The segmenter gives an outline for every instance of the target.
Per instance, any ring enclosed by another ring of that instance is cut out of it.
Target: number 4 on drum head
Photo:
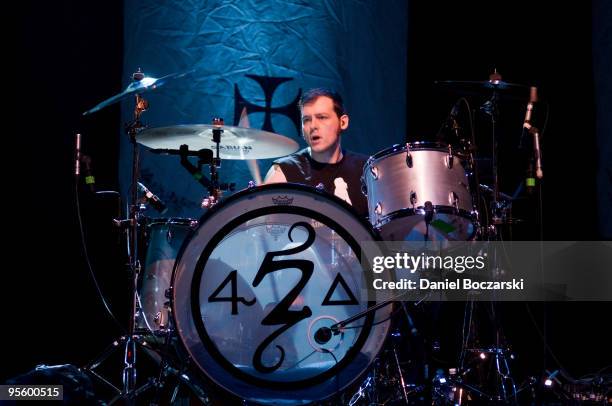
[[[209,302],[232,302],[232,310],[231,315],[238,315],[238,304],[239,302],[250,307],[256,303],[256,298],[254,298],[250,301],[238,295],[237,288],[237,270],[232,271],[213,293],[212,293],[208,299]],[[217,297],[229,282],[231,285],[231,297]]]

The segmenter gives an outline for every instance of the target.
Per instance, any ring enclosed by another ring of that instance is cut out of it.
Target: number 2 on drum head
[[[256,303],[256,298],[254,298],[250,301],[241,296],[237,296],[237,270],[232,271],[213,293],[212,293],[208,299],[208,302],[232,302],[232,308],[231,315],[238,315],[238,302],[248,306],[251,306]],[[231,285],[231,297],[217,297],[229,282]]]
[[[276,346],[281,353],[278,363],[271,366],[265,366],[262,361],[263,352],[271,342],[291,327],[300,321],[311,316],[312,312],[308,306],[304,306],[301,310],[288,310],[306,285],[313,273],[314,265],[311,261],[301,259],[273,261],[275,256],[292,255],[304,251],[312,245],[315,239],[315,231],[311,225],[305,222],[297,222],[291,226],[288,232],[289,240],[293,242],[291,235],[294,228],[299,226],[305,228],[308,233],[306,241],[297,247],[280,251],[275,251],[267,253],[253,281],[253,287],[257,287],[268,273],[290,268],[297,268],[302,274],[299,281],[262,321],[261,325],[283,325],[263,341],[257,348],[253,357],[253,364],[256,370],[262,373],[269,373],[278,369],[284,360],[285,352],[281,346]]]

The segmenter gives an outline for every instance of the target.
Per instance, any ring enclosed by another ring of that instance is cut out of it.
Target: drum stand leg
[[[465,392],[469,393],[483,400],[490,402],[499,402],[505,404],[518,404],[517,391],[516,385],[512,376],[508,360],[514,358],[510,350],[500,337],[501,333],[501,328],[497,319],[496,302],[491,302],[491,320],[495,325],[496,342],[494,346],[483,348],[467,348],[469,336],[467,338],[462,349],[462,354],[459,367],[456,376],[449,377],[449,381],[450,385],[456,388],[455,393],[455,404],[461,404]],[[483,360],[491,358],[490,362],[494,362],[495,387],[494,392],[488,393],[480,387],[468,384],[463,377],[470,372],[472,368],[465,368],[464,361],[464,354],[467,352],[477,355]],[[475,310],[471,307],[470,313]],[[467,307],[471,303],[466,303]],[[470,314],[469,319],[473,316]]]
[[[403,373],[400,364],[395,344],[393,344],[393,351],[394,359],[398,373],[399,378],[399,383],[401,388],[401,392],[404,400],[407,406],[409,404],[408,395],[406,391],[406,386]]]
[[[134,367],[136,356],[136,352],[139,347],[151,356],[151,351],[146,342],[138,336],[122,336],[117,340],[110,344],[98,357],[83,367],[85,371],[111,389],[117,395],[107,403],[111,405],[121,399],[125,400],[125,404],[133,404],[138,396],[148,389],[158,385],[158,380],[151,378],[141,386],[136,389],[136,371]],[[125,353],[124,358],[124,365],[122,379],[124,389],[120,389],[95,370],[100,367],[111,355],[120,349],[124,349]]]

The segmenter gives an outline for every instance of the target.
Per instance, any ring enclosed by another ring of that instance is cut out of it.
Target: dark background
[[[73,170],[74,133],[83,133],[83,151],[92,157],[98,190],[117,190],[118,134],[122,134],[118,105],[110,107],[85,120],[80,113],[121,90],[122,75],[123,7],[120,2],[27,2],[16,17],[17,75],[5,79],[18,91],[11,101],[16,110],[9,118],[18,125],[15,131],[6,131],[5,172],[9,180],[5,194],[8,246],[2,280],[4,317],[0,362],[0,380],[28,371],[37,364],[73,363],[80,365],[98,354],[120,331],[105,313],[89,274],[81,244],[76,208]],[[599,240],[595,179],[597,156],[591,26],[593,6],[588,2],[548,5],[529,2],[439,2],[411,1],[408,6],[408,116],[407,140],[432,139],[460,93],[432,85],[435,80],[486,80],[495,67],[508,82],[538,86],[542,99],[535,110],[541,125],[549,104],[549,117],[543,137],[545,182],[541,185],[544,216],[542,231],[538,227],[537,194],[527,195],[517,205],[517,216],[523,216],[527,223],[515,232],[526,239],[563,240]],[[610,303],[531,303],[531,318],[524,304],[503,305],[503,321],[506,334],[517,350],[517,379],[559,367],[559,362],[575,377],[608,366],[612,358],[602,331]],[[119,214],[117,200],[112,196],[95,196],[80,185],[81,206],[91,262],[103,290],[118,318],[125,324],[129,281],[125,269],[124,248],[109,219]],[[527,96],[518,99],[502,98],[499,126],[501,190],[511,195],[524,177],[525,165],[519,143]],[[447,309],[440,318],[448,323],[437,327],[452,351],[456,342],[459,312]],[[476,114],[477,142],[485,170],[489,129],[485,116]],[[476,111],[490,94],[480,91],[466,95]],[[551,351],[545,351],[540,331],[545,337]],[[428,318],[426,308],[419,317]],[[485,173],[483,181],[491,184]]]

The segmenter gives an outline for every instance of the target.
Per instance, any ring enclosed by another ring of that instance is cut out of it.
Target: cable
[[[119,329],[121,331],[125,334],[127,332],[112,312],[101,290],[91,263],[88,250],[83,226],[83,222],[80,204],[78,177],[75,181],[75,201],[77,213],[77,220],[79,227],[81,244],[88,270],[99,297],[107,313]]]
[[[565,370],[565,367],[561,363],[552,350],[548,345],[542,332],[538,326],[534,316],[529,306],[529,302],[525,302],[526,309],[529,316],[540,338],[543,342],[544,347],[549,353],[560,369]]]
[[[391,314],[386,318],[377,322],[372,323],[371,326],[375,326],[383,323],[386,322],[395,316],[396,312],[397,314],[401,309],[401,307],[396,308],[398,309],[393,310]],[[342,326],[342,329],[346,330],[353,329],[363,328],[367,326],[363,323],[362,325],[352,326]]]

